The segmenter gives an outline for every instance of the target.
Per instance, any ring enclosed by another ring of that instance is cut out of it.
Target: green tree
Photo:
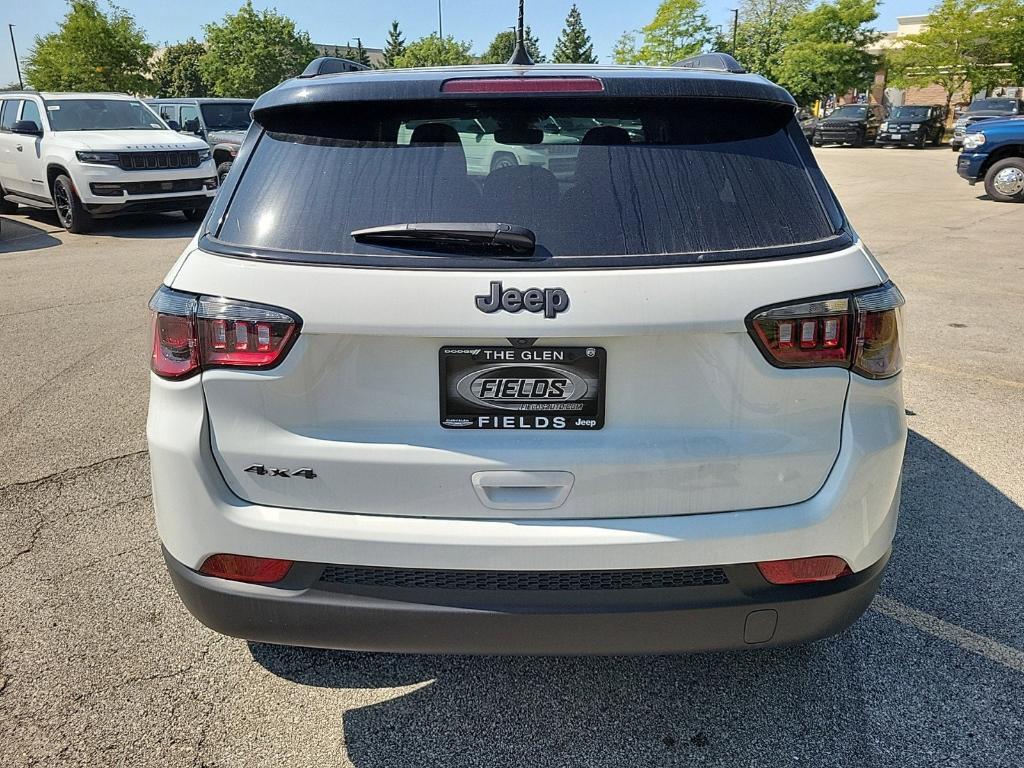
[[[614,60],[620,64],[669,65],[689,56],[699,53],[710,45],[715,39],[715,31],[708,19],[699,0],[662,0],[652,21],[640,29],[623,33],[614,47]]]
[[[789,90],[800,104],[808,104],[816,99],[833,94],[844,94],[854,88],[867,87],[872,81],[878,65],[877,58],[863,50],[880,36],[870,25],[877,17],[876,0],[832,0],[821,3],[812,10],[793,16],[777,72],[777,81]]]
[[[396,67],[398,58],[405,52],[406,48],[405,40],[400,30],[398,20],[392,20],[386,43],[383,53],[383,68],[390,68]]]
[[[154,92],[157,97],[204,97],[210,95],[210,89],[199,68],[199,60],[205,53],[205,46],[192,37],[184,42],[169,46],[163,52],[159,59],[152,65],[151,72]]]
[[[360,38],[357,37],[357,45],[354,49],[349,45],[346,50],[346,54],[345,58],[368,67],[371,66],[370,59],[362,43]]]
[[[806,10],[807,0],[742,0],[736,37],[736,48],[733,54],[748,71],[758,73],[773,81],[778,79],[781,62],[794,18]],[[732,49],[731,37],[725,49]]]
[[[56,32],[43,36],[37,36],[26,60],[25,81],[38,90],[84,91],[109,91],[148,94],[152,91],[152,83],[145,76],[154,47],[145,40],[145,33],[127,12],[112,5],[106,13],[93,0],[71,0],[69,9]]]
[[[989,27],[993,34],[998,61],[1010,64],[1006,79],[1015,83],[1024,83],[1024,0],[995,0],[990,12],[990,20]]]
[[[274,87],[284,80],[300,73],[317,54],[307,32],[297,30],[293,20],[272,10],[256,11],[249,0],[235,13],[226,15],[221,23],[212,23],[205,26],[207,50],[200,60],[201,72],[211,86],[213,93],[219,96],[253,98]]]
[[[599,61],[594,55],[592,42],[582,21],[581,15],[575,2],[571,7],[566,19],[565,25],[555,45],[552,55],[552,61],[556,63],[570,63],[595,64]]]
[[[970,85],[972,90],[987,89],[1005,82],[1012,73],[992,66],[1001,60],[1000,40],[1007,44],[1009,40],[1001,37],[999,28],[993,24],[999,17],[1000,11],[981,0],[944,0],[925,18],[925,27],[920,33],[903,38],[903,46],[887,55],[889,81],[897,87],[939,85],[944,91],[947,111],[954,97]]]
[[[472,63],[473,59],[470,53],[471,42],[460,41],[449,35],[443,38],[434,33],[407,44],[405,51],[396,58],[396,67],[423,67],[459,65]]]
[[[480,60],[484,63],[506,63],[512,58],[517,38],[514,30],[505,30],[497,34]],[[527,50],[532,60],[536,63],[543,63],[546,59],[540,51],[539,41],[532,33],[530,27],[526,26],[524,30],[524,37]]]

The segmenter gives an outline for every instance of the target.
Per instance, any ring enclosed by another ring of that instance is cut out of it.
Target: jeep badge
[[[524,310],[535,313],[543,311],[545,318],[555,318],[557,314],[567,310],[570,303],[568,293],[562,288],[531,288],[523,290],[513,288],[503,289],[501,281],[491,281],[489,294],[477,295],[475,299],[477,308],[486,313],[492,313],[503,310],[513,314]]]

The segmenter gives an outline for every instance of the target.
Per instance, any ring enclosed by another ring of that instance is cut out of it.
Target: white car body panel
[[[898,515],[901,459],[907,434],[899,376],[877,383],[853,376],[843,422],[842,451],[823,488],[809,500],[785,507],[703,515],[563,520],[511,518],[499,520],[459,520],[329,513],[245,503],[230,491],[217,469],[211,452],[202,386],[197,378],[174,383],[153,376],[148,431],[157,525],[162,542],[174,558],[196,570],[209,555],[224,551],[305,561],[413,568],[543,570],[654,568],[737,563],[832,554],[842,557],[858,572],[881,559],[890,547]]]
[[[744,318],[762,305],[827,293],[839,284],[854,289],[878,285],[878,274],[859,246],[828,255],[768,262],[622,271],[515,271],[487,273],[355,269],[249,262],[194,251],[174,277],[172,288],[284,306],[304,319],[300,338],[281,366],[263,372],[219,370],[203,373],[213,453],[233,494],[256,503],[322,511],[451,518],[508,518],[515,505],[485,505],[471,483],[475,472],[547,470],[571,473],[572,489],[555,507],[537,505],[537,490],[519,489],[520,517],[585,519],[693,514],[788,505],[808,500],[821,488],[839,452],[842,414],[851,374],[839,368],[783,370],[768,365],[747,334]],[[504,345],[509,337],[539,337],[538,346],[595,346],[607,349],[607,424],[596,432],[444,430],[438,424],[437,349],[456,339],[467,345]],[[552,320],[537,314],[480,313],[472,301],[494,280],[520,287],[560,285],[571,295],[571,309]],[[287,482],[243,471],[251,465],[314,468],[316,480]],[[623,315],[608,310],[625,302],[638,310]]]

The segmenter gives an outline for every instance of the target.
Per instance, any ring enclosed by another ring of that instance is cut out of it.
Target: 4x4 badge
[[[475,299],[477,308],[486,313],[492,313],[502,310],[512,313],[517,313],[524,310],[535,313],[543,312],[546,318],[555,318],[557,314],[567,310],[570,303],[568,293],[562,288],[531,288],[523,290],[513,288],[503,289],[501,281],[491,281],[489,294],[477,295]]]
[[[272,477],[281,477],[285,478],[296,477],[300,477],[311,480],[318,476],[312,469],[307,467],[291,470],[266,466],[262,464],[253,464],[243,470],[246,472],[250,472],[261,476],[268,475]]]

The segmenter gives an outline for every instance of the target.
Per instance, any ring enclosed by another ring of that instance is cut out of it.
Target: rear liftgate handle
[[[570,471],[532,471],[502,470],[477,472],[472,475],[472,483],[479,500],[488,508],[499,510],[534,510],[553,509],[561,506],[571,491],[575,477]]]

